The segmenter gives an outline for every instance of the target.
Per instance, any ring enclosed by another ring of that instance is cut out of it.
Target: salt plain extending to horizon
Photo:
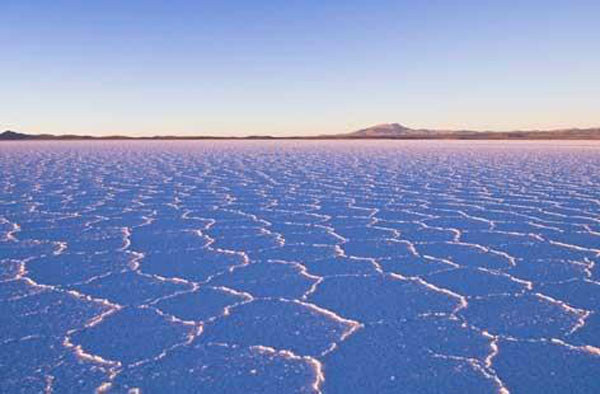
[[[600,143],[583,141],[522,142],[404,141],[109,141],[101,142],[12,142],[0,144],[0,392],[110,392],[293,393],[435,393],[444,392],[497,393],[600,393]]]

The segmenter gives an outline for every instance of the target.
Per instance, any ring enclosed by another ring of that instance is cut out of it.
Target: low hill
[[[26,134],[16,132],[8,130],[0,134],[0,139],[3,140],[19,140],[30,139],[31,136]]]

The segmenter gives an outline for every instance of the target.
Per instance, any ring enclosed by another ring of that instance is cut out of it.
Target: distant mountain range
[[[147,137],[133,137],[116,135],[99,137],[91,136],[42,134],[27,134],[11,131],[6,131],[0,134],[0,140],[141,140],[184,140],[223,139],[338,139],[453,139],[476,140],[497,140],[501,139],[520,140],[562,139],[569,140],[600,140],[600,128],[544,130],[514,131],[501,132],[487,131],[454,130],[416,129],[409,128],[397,123],[377,125],[349,133],[329,135],[280,137],[266,136],[230,137],[204,136],[171,136],[167,135]]]
[[[577,129],[539,130],[496,132],[492,131],[452,130],[422,129],[414,129],[406,127],[397,123],[382,124],[345,134],[340,134],[335,137],[339,138],[358,139],[362,138],[373,139],[600,139],[600,128]]]

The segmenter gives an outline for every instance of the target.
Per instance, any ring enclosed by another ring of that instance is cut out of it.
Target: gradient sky
[[[487,129],[494,130],[600,126],[600,1],[513,1],[509,0],[445,1],[314,1],[310,0],[178,1],[52,1],[0,0],[0,128],[32,133],[121,134],[139,135],[176,134],[248,135],[253,134],[291,135],[346,132],[382,122],[398,122],[411,127]]]

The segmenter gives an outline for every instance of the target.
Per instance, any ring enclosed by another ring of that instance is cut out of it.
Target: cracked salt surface
[[[600,144],[593,142],[351,142],[127,142],[4,143],[0,149],[0,392],[36,392],[375,393],[395,392],[600,393]]]

